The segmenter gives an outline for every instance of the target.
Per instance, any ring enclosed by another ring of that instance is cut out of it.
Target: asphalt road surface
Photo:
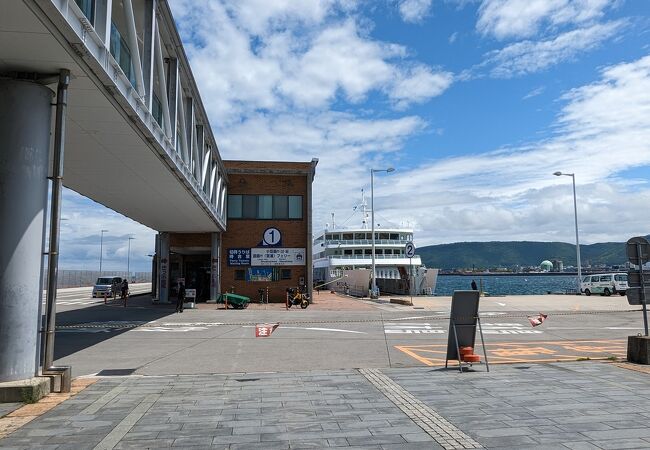
[[[68,305],[59,310],[57,322],[56,363],[73,366],[73,375],[106,374],[135,374],[152,375],[226,373],[281,372],[328,369],[444,366],[449,328],[448,307],[442,302],[439,310],[389,309],[384,305],[364,311],[277,310],[216,310],[212,305],[209,309],[189,310],[177,315],[172,306],[152,306],[149,298],[144,296],[125,307],[119,302],[107,305],[100,303],[77,306]],[[574,361],[582,359],[625,359],[627,337],[644,331],[641,312],[623,302],[617,310],[599,310],[594,298],[590,310],[574,310],[558,307],[541,326],[532,327],[525,313],[520,310],[491,310],[487,302],[481,313],[485,346],[490,363],[533,363],[547,361]],[[255,337],[255,325],[264,323],[280,324],[269,337]],[[480,336],[477,332],[475,351],[482,355]]]
[[[57,290],[57,307],[84,307],[88,305],[100,304],[104,302],[104,300],[99,298],[92,298],[92,287],[79,287],[75,288],[66,288]],[[130,295],[138,295],[151,292],[151,283],[134,283],[129,285]],[[45,297],[43,301],[45,304]]]

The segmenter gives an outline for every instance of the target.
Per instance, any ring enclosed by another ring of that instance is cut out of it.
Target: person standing
[[[185,295],[185,287],[183,282],[180,282],[178,288],[177,299],[176,308],[176,312],[178,312],[182,313],[183,311],[183,306]]]
[[[121,297],[123,298],[128,298],[129,286],[127,278],[124,278],[121,285]]]
[[[475,280],[472,280],[471,285],[471,289],[474,290],[478,290],[477,284],[476,284]]]

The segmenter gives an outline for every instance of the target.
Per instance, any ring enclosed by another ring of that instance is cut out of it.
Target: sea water
[[[568,275],[546,275],[524,276],[509,276],[505,275],[491,276],[479,276],[439,275],[437,281],[435,295],[442,296],[451,296],[454,290],[470,290],[473,279],[480,288],[482,285],[482,290],[490,295],[529,295],[553,293],[563,293],[577,290],[577,277]]]

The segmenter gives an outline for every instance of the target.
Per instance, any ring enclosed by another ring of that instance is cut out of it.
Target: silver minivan
[[[100,297],[112,297],[120,293],[122,278],[120,277],[99,277],[96,282],[93,288],[92,295],[93,298]]]

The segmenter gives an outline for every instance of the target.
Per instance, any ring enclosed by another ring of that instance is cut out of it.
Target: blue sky
[[[510,240],[573,241],[573,208],[569,178],[550,175],[557,170],[577,173],[581,242],[622,241],[635,234],[650,234],[650,2],[643,0],[274,0],[169,0],[224,159],[320,160],[314,187],[315,229],[321,228],[334,212],[339,224],[350,216],[363,188],[369,189],[369,168],[395,166],[395,173],[376,179],[376,209],[386,224],[408,222],[416,228],[416,245],[461,241]],[[146,268],[153,245],[153,232],[68,192],[63,209],[110,219],[116,241],[109,244],[108,267],[124,265],[125,235],[137,236],[135,264]],[[61,266],[77,267],[98,257],[98,245],[75,245],[73,235],[98,242],[101,225],[86,218],[84,227],[64,237]]]

